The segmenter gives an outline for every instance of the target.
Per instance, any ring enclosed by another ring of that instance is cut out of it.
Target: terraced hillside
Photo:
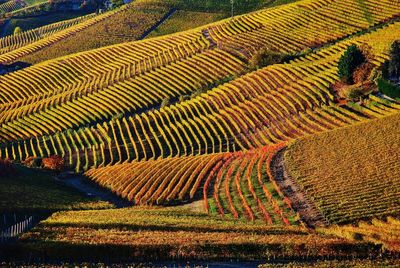
[[[24,1],[15,0],[11,0],[0,4],[0,13],[6,13],[10,12],[15,11],[22,8],[26,5],[24,2]]]
[[[400,102],[377,92],[381,79],[397,85],[396,50],[400,50],[400,7],[387,0],[305,0],[261,10],[180,32],[141,40],[147,30],[174,13],[179,1],[138,0],[113,10],[53,24],[1,39],[0,64],[24,62],[32,66],[0,76],[0,157],[8,165],[15,162],[33,166],[52,167],[48,161],[57,160],[56,177],[59,183],[78,179],[96,189],[111,190],[133,208],[99,210],[109,204],[95,201],[93,210],[56,213],[23,236],[11,248],[0,246],[0,261],[5,256],[54,261],[90,259],[123,262],[145,258],[166,259],[183,258],[208,259],[221,258],[291,260],[309,260],[338,258],[393,257],[399,251],[398,222],[400,207],[399,149]],[[0,196],[9,203],[13,194],[35,189],[33,180],[29,180],[29,187],[14,187],[14,182],[7,173],[0,181],[13,187]],[[75,204],[67,202],[68,208],[91,207],[89,200],[93,195],[77,184],[71,184],[88,195]],[[366,61],[360,66],[351,66],[351,49]],[[369,90],[345,99],[340,93],[341,89],[365,90]],[[172,19],[161,26],[167,31],[176,23]],[[342,77],[344,68],[353,68],[354,74]],[[248,4],[261,5],[268,2],[252,0]],[[229,4],[216,2],[215,7]],[[358,81],[350,85],[351,77]],[[59,173],[61,165],[65,172]]]
[[[3,128],[2,137],[9,145],[1,150],[1,156],[21,160],[31,156],[62,155],[67,163],[78,171],[99,167],[90,171],[86,175],[136,204],[166,204],[200,198],[202,188],[205,211],[253,220],[258,218],[270,223],[291,224],[298,223],[299,217],[294,211],[287,196],[282,193],[271,172],[270,163],[275,152],[270,145],[388,115],[399,112],[400,105],[395,102],[385,102],[379,99],[371,105],[360,105],[358,109],[336,105],[329,86],[337,81],[337,62],[344,50],[351,44],[370,44],[374,56],[371,62],[378,68],[387,57],[387,51],[400,32],[400,23],[393,23],[370,33],[347,39],[285,64],[277,64],[256,71],[216,87],[200,95],[148,112],[138,114],[147,108],[140,103],[148,103],[147,109],[158,106],[166,98],[176,98],[205,87],[199,83],[207,80],[217,82],[231,75],[238,75],[245,70],[245,61],[211,43],[204,35],[192,32],[137,43],[157,45],[162,40],[176,40],[180,49],[162,62],[153,60],[153,64],[161,66],[176,59],[174,63],[149,71],[143,62],[131,71],[132,79],[125,79],[103,89],[94,89],[85,96],[64,93],[40,101],[45,96],[20,91],[33,97],[20,102],[13,102],[14,107],[2,113]],[[63,59],[63,63],[91,55],[97,51],[92,51]],[[41,71],[45,63],[4,77],[8,78],[27,72],[34,67]],[[191,42],[198,47],[198,53],[184,50]],[[163,75],[172,77],[159,85],[154,81]],[[192,69],[198,76],[189,81],[188,74]],[[186,92],[182,92],[182,85],[193,86]],[[88,125],[94,125],[74,130],[64,130]],[[194,89],[192,81],[197,81],[199,87]],[[21,97],[9,95],[10,101]],[[97,52],[110,51],[114,46]],[[128,98],[119,97],[122,91]],[[178,71],[181,76],[171,76]],[[219,67],[210,72],[212,66]],[[28,104],[35,99],[35,105]],[[247,153],[240,150],[254,150]],[[106,122],[106,117],[114,117]],[[115,118],[119,113],[122,118]],[[188,67],[184,72],[183,65]]]
[[[69,20],[59,22],[41,27],[31,30],[27,31],[23,31],[22,33],[15,35],[9,35],[0,39],[0,55],[14,50],[32,43],[45,38],[65,29],[82,22],[94,17],[95,14],[88,15]]]
[[[156,3],[147,3],[147,1],[142,1],[139,3],[132,3],[110,11],[100,14],[89,19],[80,18],[77,25],[68,24],[69,27],[62,27],[61,29],[57,23],[52,25],[60,30],[55,34],[41,36],[35,39],[30,36],[33,32],[42,32],[43,28],[30,31],[19,37],[10,37],[13,43],[19,44],[13,48],[19,47],[0,56],[0,63],[5,64],[9,64],[16,61],[20,61],[33,64],[74,53],[97,48],[108,45],[116,44],[136,40],[147,30],[163,17],[169,10],[169,5],[163,3],[159,1]],[[44,26],[45,29],[52,26]]]
[[[367,43],[373,47],[374,57],[373,62],[377,67],[385,60],[389,46],[398,36],[399,24],[395,23],[373,33],[346,40],[294,61],[289,64],[273,65],[233,80],[203,94],[147,113],[137,114],[149,109],[158,108],[165,98],[172,100],[211,87],[220,81],[242,73],[245,68],[245,61],[211,43],[202,33],[196,31],[91,51],[58,60],[54,60],[2,77],[1,89],[4,93],[1,119],[0,138],[3,143],[1,155],[21,160],[30,155],[44,155],[59,154],[78,169],[126,161],[163,157],[235,151],[242,149],[249,149],[330,129],[397,111],[395,103],[385,110],[374,106],[364,109],[362,113],[353,113],[351,108],[332,105],[334,97],[328,88],[337,80],[337,61],[346,47],[353,43]],[[149,52],[162,41],[170,41],[165,46],[165,54]],[[147,58],[153,53],[155,57],[140,61],[144,44],[148,45]],[[30,76],[33,83],[21,84],[16,80],[23,76],[26,83]],[[44,70],[48,73],[46,80],[37,74]],[[157,77],[167,78],[157,85]],[[114,57],[107,60],[105,51]],[[128,63],[128,52],[131,56],[132,63]],[[10,91],[8,85],[13,85],[14,91]],[[66,75],[74,70],[75,76]],[[127,51],[129,45],[132,52]]]
[[[212,214],[218,214],[222,216],[229,215],[235,218],[243,218],[253,221],[257,219],[264,220],[267,224],[286,225],[297,224],[298,220],[287,197],[285,197],[276,183],[270,169],[270,162],[275,152],[281,148],[283,144],[276,146],[265,147],[261,149],[245,152],[215,154],[187,157],[178,157],[121,164],[103,168],[92,169],[85,174],[104,187],[110,188],[119,195],[137,204],[166,204],[180,200],[191,200],[203,197],[203,211]]]

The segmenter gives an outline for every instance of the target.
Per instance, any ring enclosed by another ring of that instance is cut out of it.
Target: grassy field
[[[389,217],[385,220],[374,219],[368,222],[360,222],[356,225],[334,226],[326,228],[319,228],[317,232],[327,235],[334,235],[352,240],[360,240],[369,241],[383,246],[384,249],[393,252],[400,252],[400,220],[392,217]]]
[[[187,11],[206,12],[221,12],[230,15],[232,6],[230,0],[181,0],[166,0],[169,2],[174,4],[180,9]],[[270,6],[274,6],[291,3],[297,0],[276,0],[278,1],[270,0],[234,0],[234,15],[237,15],[249,12]]]
[[[173,33],[186,30],[204,25],[210,23],[220,20],[226,17],[223,13],[199,12],[180,10],[178,10],[174,15],[156,29],[148,36],[149,38]]]
[[[17,166],[15,170],[15,174],[0,177],[0,211],[9,211],[13,212],[20,211],[51,211],[77,209],[97,209],[114,207],[111,204],[91,198],[85,196],[78,192],[74,189],[66,186],[61,182],[55,181],[53,172],[48,171],[44,171],[36,169],[31,169]]]
[[[400,113],[395,115],[350,127],[298,140],[286,152],[287,167],[289,172],[300,184],[309,197],[314,200],[316,204],[326,217],[333,223],[353,221],[372,216],[398,214],[400,207],[400,142]]]
[[[116,258],[120,261],[145,258],[153,260],[158,259],[237,259],[259,259],[276,256],[298,257],[302,256],[325,257],[334,254],[338,256],[345,254],[365,255],[373,252],[373,247],[364,242],[349,242],[344,239],[331,237],[325,237],[310,233],[306,230],[299,227],[281,227],[267,226],[262,222],[257,221],[250,223],[245,221],[215,217],[178,208],[146,208],[92,211],[61,212],[40,223],[35,229],[22,236],[21,241],[26,250],[37,256],[44,255],[72,260],[76,260],[89,253],[92,258],[100,260],[106,256],[110,260]]]

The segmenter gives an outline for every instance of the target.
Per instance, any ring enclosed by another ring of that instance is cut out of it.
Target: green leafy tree
[[[361,50],[355,45],[350,45],[345,52],[341,57],[339,61],[338,68],[338,74],[341,79],[345,82],[350,84],[353,83],[353,74],[356,69],[362,64],[366,61],[366,59]]]

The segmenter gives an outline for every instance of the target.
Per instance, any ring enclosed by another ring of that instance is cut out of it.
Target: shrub
[[[365,93],[365,89],[359,86],[346,86],[348,87],[344,87],[340,92],[340,96],[347,99],[348,100],[357,100],[362,97]]]
[[[14,33],[12,34],[16,35],[20,34],[22,31],[22,30],[18,25],[16,28],[15,26]]]
[[[178,102],[180,103],[185,101],[190,100],[191,96],[189,95],[183,95],[179,96]]]
[[[56,156],[51,156],[47,158],[43,158],[42,161],[42,167],[48,169],[57,171],[61,171],[64,167],[64,161],[62,157],[55,155]]]
[[[268,48],[263,48],[255,53],[250,59],[248,64],[250,70],[255,70],[261,68],[266,67],[270,65],[282,63],[287,57],[288,55],[283,54],[273,51]]]
[[[118,114],[114,114],[111,119],[113,121],[120,119],[122,119],[124,117],[124,113],[116,113]]]
[[[31,157],[28,157],[21,163],[30,168],[37,168],[41,167],[42,163],[42,158],[38,157],[34,157],[30,156]]]
[[[388,81],[384,79],[379,79],[378,82],[378,87],[380,92],[392,98],[400,98],[400,87],[395,85]]]
[[[171,104],[170,99],[171,98],[164,98],[161,103],[161,107],[159,108],[162,108],[170,105]]]
[[[353,81],[355,84],[360,83],[362,83],[368,80],[370,77],[374,67],[374,65],[368,62],[366,63],[365,63],[356,68],[353,74]]]
[[[356,69],[362,64],[364,63],[366,59],[364,55],[360,49],[355,45],[350,45],[347,49],[342,56],[339,61],[338,68],[339,69],[338,74],[341,79],[345,82],[351,84],[354,82],[353,79],[353,74]]]
[[[366,63],[367,62],[370,62],[374,60],[375,56],[373,52],[373,48],[368,44],[366,43],[364,43],[360,45],[359,48],[362,52],[365,58]]]

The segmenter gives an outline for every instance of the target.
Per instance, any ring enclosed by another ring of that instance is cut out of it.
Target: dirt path
[[[203,29],[202,32],[202,34],[206,40],[208,40],[210,44],[211,49],[212,48],[217,46],[217,44],[211,36],[209,32],[209,29]]]
[[[63,174],[55,179],[62,182],[71,187],[75,188],[81,192],[88,196],[95,197],[99,198],[100,200],[109,202],[113,204],[118,208],[129,207],[134,205],[128,201],[124,199],[119,197],[110,191],[99,186],[93,183],[83,176],[76,174]]]
[[[301,191],[300,187],[296,181],[289,175],[285,167],[284,154],[286,149],[282,149],[276,154],[272,160],[271,167],[272,165],[272,171],[277,182],[284,194],[289,198],[292,203],[293,208],[300,214],[302,220],[308,227],[313,228],[320,226],[324,226],[328,225],[328,223],[320,212],[316,207],[314,203],[308,199],[304,192]]]

